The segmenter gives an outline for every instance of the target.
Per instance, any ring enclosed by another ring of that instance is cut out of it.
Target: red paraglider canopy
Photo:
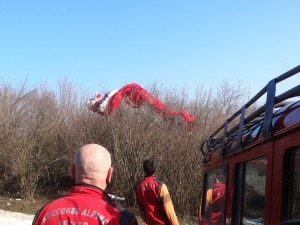
[[[180,111],[170,109],[157,98],[152,95],[146,90],[139,85],[135,83],[131,83],[124,86],[119,89],[114,90],[107,93],[102,97],[98,92],[93,99],[88,100],[88,106],[91,111],[96,112],[102,115],[108,115],[119,108],[124,100],[132,107],[137,108],[143,105],[143,104],[147,104],[151,106],[155,110],[160,113],[164,115],[175,116],[181,116],[184,120],[190,124],[194,121],[194,116],[185,111],[179,110]]]

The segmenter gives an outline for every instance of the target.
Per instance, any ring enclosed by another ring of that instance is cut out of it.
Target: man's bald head
[[[100,188],[105,189],[107,184],[111,181],[112,170],[111,163],[111,158],[110,154],[107,149],[100,145],[96,144],[88,144],[79,148],[76,152],[74,162],[72,168],[72,173],[74,177],[76,183],[84,183],[94,185]]]

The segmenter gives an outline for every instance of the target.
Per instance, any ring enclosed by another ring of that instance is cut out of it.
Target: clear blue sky
[[[24,80],[26,76],[30,84],[45,82],[54,87],[58,80],[66,78],[76,86],[87,88],[93,93],[104,89],[111,90],[135,81],[143,86],[156,82],[166,87],[189,88],[192,96],[197,84],[209,87],[219,84],[225,80],[235,83],[240,80],[246,88],[250,88],[253,95],[263,87],[272,78],[300,64],[300,0],[241,0],[237,1],[213,0],[115,0],[107,1],[95,0],[91,1],[67,0],[18,0],[0,2],[0,81],[13,83]],[[300,83],[300,76],[288,86]]]

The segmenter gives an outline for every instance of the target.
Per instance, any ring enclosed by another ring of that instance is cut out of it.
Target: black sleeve
[[[120,224],[123,225],[138,225],[138,223],[136,218],[134,214],[130,212],[126,209],[121,209],[120,212],[120,217],[121,219]]]

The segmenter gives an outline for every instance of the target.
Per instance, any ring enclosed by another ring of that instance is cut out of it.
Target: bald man
[[[135,216],[127,210],[113,204],[105,190],[107,186],[111,181],[113,171],[113,167],[111,167],[111,157],[109,152],[103,146],[96,144],[87,144],[78,149],[75,154],[74,161],[71,166],[71,172],[76,184],[67,196],[55,200],[47,204],[41,209],[37,213],[32,224],[35,225],[48,225],[52,224],[59,225],[125,225],[136,225],[138,224]]]

